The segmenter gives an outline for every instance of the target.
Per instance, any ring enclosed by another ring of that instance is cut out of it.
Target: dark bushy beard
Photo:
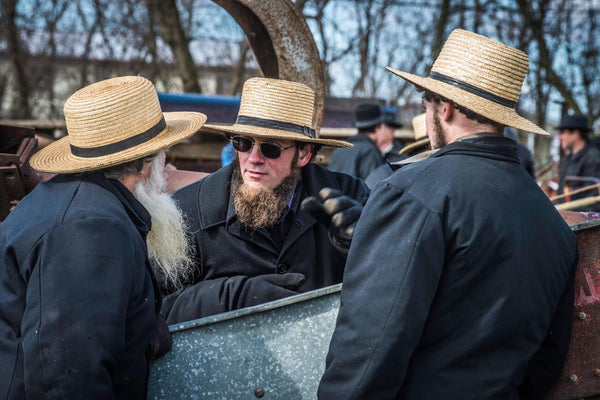
[[[439,149],[447,145],[446,139],[443,133],[439,117],[435,112],[433,118],[433,123],[434,125],[432,131],[432,136],[430,139],[431,149]]]
[[[234,206],[238,219],[243,226],[251,230],[256,230],[260,228],[269,228],[275,225],[279,220],[286,209],[295,187],[300,178],[301,172],[297,166],[293,165],[291,173],[280,185],[273,189],[260,189],[252,188],[244,183],[240,172],[239,161],[236,160],[233,170],[232,181],[232,189]]]
[[[162,274],[165,286],[175,289],[181,287],[193,270],[194,265],[192,261],[193,252],[187,232],[187,228],[183,214],[173,198],[166,192],[166,179],[161,159],[157,157],[153,160],[151,173],[147,179],[135,185],[134,195],[138,200],[148,211],[151,217],[152,227],[147,237],[148,254],[152,264]]]

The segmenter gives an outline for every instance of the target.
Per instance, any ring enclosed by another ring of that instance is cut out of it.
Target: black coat
[[[370,173],[379,166],[385,163],[385,159],[373,141],[363,134],[358,134],[352,137],[348,141],[353,144],[353,148],[337,149],[332,153],[328,167],[332,171],[344,173],[365,180]]]
[[[490,399],[539,398],[559,375],[567,352],[573,308],[573,280],[577,261],[576,238],[549,200],[520,165],[514,144],[501,137],[482,137],[451,143],[428,159],[404,167],[376,186],[359,220],[348,257],[341,298],[341,307],[326,362],[326,370],[319,387],[319,399],[417,399],[421,400]]]
[[[37,186],[16,208],[0,226],[0,399],[142,399],[146,397],[148,366],[146,351],[160,305],[148,259],[145,238],[150,226],[150,215],[122,184],[97,174],[83,176],[59,176]]]
[[[165,299],[163,313],[170,324],[257,304],[294,294],[294,292],[253,277],[269,274],[292,272],[305,274],[306,280],[298,290],[304,292],[341,282],[345,263],[346,255],[334,247],[330,242],[327,228],[297,207],[291,227],[284,238],[280,249],[264,235],[243,229],[236,217],[227,219],[230,194],[230,184],[233,165],[228,165],[198,182],[179,190],[174,196],[187,216],[197,252],[197,277],[190,287]],[[360,202],[365,204],[369,191],[361,180],[342,174],[334,173],[314,164],[309,164],[302,168],[301,191],[299,198],[295,196],[294,203],[298,204],[308,196],[315,195],[324,187],[336,188]]]
[[[564,156],[561,160],[559,168],[559,187],[557,194],[563,194],[565,186],[565,178],[568,176],[589,177],[600,178],[600,150],[588,142],[585,147],[575,154],[571,154]],[[591,190],[571,195],[569,199],[574,200],[593,195],[598,195],[598,190]],[[575,190],[579,188],[593,184],[593,182],[588,182],[584,183],[578,182],[571,182],[569,186],[571,190]],[[597,209],[597,205],[592,208]]]

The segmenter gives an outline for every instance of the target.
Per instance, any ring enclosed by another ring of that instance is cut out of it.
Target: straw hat
[[[410,152],[416,148],[429,144],[430,140],[426,132],[426,112],[418,115],[412,119],[412,125],[415,138],[415,142],[409,144],[403,147],[399,152],[399,154],[405,154]]]
[[[229,126],[206,124],[200,131],[219,133],[228,136],[236,134],[260,138],[281,139],[320,144],[324,146],[337,147],[353,147],[349,142],[330,139],[319,139],[312,125],[314,106],[314,91],[304,84],[279,79],[259,78],[250,78],[243,85],[239,112],[235,124]]]
[[[30,161],[31,166],[38,171],[54,173],[76,173],[96,170],[120,164],[153,154],[191,136],[200,129],[206,120],[204,113],[184,112],[162,113],[155,88],[147,79],[137,76],[127,76],[105,80],[85,87],[74,93],[65,103],[64,112],[68,135],[45,147],[35,154]]]
[[[538,134],[549,135],[546,131],[516,113],[515,109],[528,68],[528,57],[524,52],[477,34],[458,29],[451,33],[434,63],[429,77],[421,77],[387,67],[389,71],[418,86],[440,95],[472,111],[498,123]]]

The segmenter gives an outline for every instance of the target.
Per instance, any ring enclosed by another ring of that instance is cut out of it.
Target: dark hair
[[[312,153],[310,161],[314,161],[316,157],[322,146],[321,144],[304,142],[296,142],[297,144],[297,148],[302,149],[308,145],[312,145],[314,149],[310,152]]]
[[[377,126],[378,125],[373,125],[373,126],[358,128],[358,133],[361,134],[366,134],[374,132]]]
[[[428,101],[438,104],[442,102],[446,102],[450,104],[461,113],[469,119],[474,120],[481,124],[489,124],[493,126],[498,131],[502,129],[505,125],[499,123],[495,121],[491,120],[464,107],[457,104],[453,101],[433,92],[423,88],[419,88],[416,89],[423,92],[423,98]]]

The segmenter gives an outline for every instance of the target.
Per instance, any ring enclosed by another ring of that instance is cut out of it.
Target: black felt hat
[[[355,110],[355,116],[356,120],[355,125],[356,128],[365,128],[372,127],[376,126],[384,121],[384,114],[381,106],[377,104],[373,103],[366,103],[358,106]]]
[[[588,119],[585,115],[577,114],[573,114],[571,115],[567,115],[563,116],[560,125],[555,128],[558,130],[566,130],[564,129],[573,130],[579,130],[582,132],[588,132],[592,131],[592,128],[588,126]]]
[[[403,125],[397,117],[396,113],[395,113],[384,108],[384,123],[388,126],[392,128],[397,129],[401,128]]]

